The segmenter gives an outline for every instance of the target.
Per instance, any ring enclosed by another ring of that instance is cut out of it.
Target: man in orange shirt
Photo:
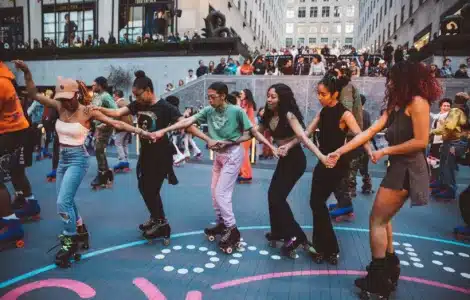
[[[25,167],[32,165],[32,145],[27,141],[31,135],[28,129],[29,125],[24,113],[14,85],[15,76],[3,62],[0,62],[0,218],[0,241],[6,242],[15,241],[20,241],[23,236],[23,232],[20,220],[18,218],[38,217],[40,212],[38,203],[31,191],[31,186],[25,174]],[[15,206],[18,208],[13,214],[10,195],[4,183],[11,180],[17,195]],[[22,245],[17,243],[17,247]]]

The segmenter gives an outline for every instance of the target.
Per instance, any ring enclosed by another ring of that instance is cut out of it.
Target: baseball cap
[[[55,91],[56,93],[54,99],[72,99],[75,95],[75,93],[79,91],[79,87],[77,81],[69,78],[66,78],[58,77],[56,86]]]

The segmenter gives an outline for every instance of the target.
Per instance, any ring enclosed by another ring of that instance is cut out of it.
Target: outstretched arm
[[[59,111],[61,107],[61,103],[60,102],[38,93],[30,71],[27,65],[23,61],[19,60],[14,60],[15,67],[21,70],[24,74],[24,78],[29,97],[38,101],[42,104],[46,106],[54,108]]]
[[[181,119],[183,118],[177,119],[180,120],[176,123],[172,125],[157,131],[151,133],[151,138],[155,140],[161,139],[166,133],[173,131],[187,128],[193,124],[196,123],[196,119],[194,116],[190,116],[192,117]],[[197,131],[195,136],[199,137]]]
[[[95,110],[90,113],[90,117],[102,122],[115,128],[119,130],[128,132],[135,133],[144,137],[150,138],[150,133],[140,128],[135,127],[128,124],[124,122],[113,119],[105,115],[99,111]]]
[[[266,145],[267,146],[272,150],[276,157],[277,157],[277,151],[276,147],[274,147],[256,127],[252,127],[249,131],[251,134],[253,136],[259,141]]]
[[[130,115],[131,113],[127,106],[125,106],[118,109],[112,109],[101,107],[100,107],[96,110],[98,110],[104,115],[113,118],[118,118],[124,116]]]
[[[362,132],[359,126],[359,125],[351,112],[347,111],[343,114],[343,116],[342,117],[346,124],[349,129],[356,135],[360,134]],[[370,154],[372,150],[371,149],[370,145],[367,141],[363,146],[367,153]]]

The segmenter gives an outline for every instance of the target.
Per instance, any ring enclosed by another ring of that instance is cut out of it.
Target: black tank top
[[[409,140],[413,139],[414,135],[412,122],[411,117],[405,114],[405,108],[401,108],[398,110],[394,110],[390,113],[387,121],[386,132],[385,137],[390,146],[401,144]]]
[[[319,134],[320,151],[325,155],[333,152],[339,148],[344,145],[347,132],[347,129],[343,131],[340,127],[340,121],[343,115],[347,110],[344,105],[339,102],[333,107],[323,107],[320,113],[320,119],[318,127],[320,131]],[[340,161],[341,162],[348,160],[347,156],[341,156]]]
[[[273,129],[269,124],[271,120],[268,120],[263,118],[262,121],[263,126],[270,131],[273,138],[273,139],[277,140],[281,140],[293,137],[295,137],[295,134],[291,127],[289,121],[288,123],[287,117],[283,117],[285,118],[279,118],[279,120],[277,126]]]

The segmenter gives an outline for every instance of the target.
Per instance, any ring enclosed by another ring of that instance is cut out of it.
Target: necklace
[[[273,131],[277,128],[279,121],[279,116],[273,116],[270,121],[269,124],[270,129]]]
[[[66,110],[65,109],[66,115],[67,122],[68,121],[75,115],[78,110],[78,109],[71,115],[68,114],[70,113]]]

